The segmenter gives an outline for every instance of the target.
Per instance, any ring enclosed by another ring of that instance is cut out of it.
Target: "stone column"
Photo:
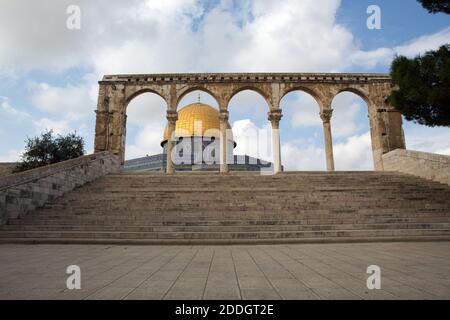
[[[402,124],[402,115],[392,107],[384,105],[381,108],[374,104],[369,104],[369,112],[371,131],[372,146],[374,163],[374,167],[376,171],[383,171],[384,169],[382,158],[383,155],[397,149],[406,149],[404,135]]]
[[[227,155],[227,143],[228,141],[227,136],[228,124],[229,114],[227,110],[221,110],[219,115],[220,125],[220,172],[222,173],[226,173],[230,170],[228,170]]]
[[[329,172],[335,171],[333,151],[333,147],[331,129],[331,125],[330,123],[333,111],[332,109],[326,109],[326,110],[321,111],[320,116],[323,122],[323,129],[325,146],[326,160],[327,171],[331,171]]]
[[[109,128],[110,117],[109,116],[109,98],[107,95],[107,89],[105,84],[100,84],[98,97],[97,108],[95,111],[96,115],[95,137],[94,144],[94,151],[95,153],[108,150]]]
[[[272,140],[273,160],[274,174],[280,173],[282,170],[281,159],[280,142],[280,138],[279,123],[282,117],[282,113],[281,109],[276,109],[268,113],[268,118],[271,123],[272,131]]]
[[[178,115],[176,111],[167,111],[167,115],[166,117],[168,121],[168,125],[167,126],[168,128],[169,138],[167,142],[167,152],[166,169],[166,173],[169,174],[174,174],[175,170],[175,169],[172,157],[172,151],[176,141],[174,141],[175,130],[176,126],[176,122],[178,118]]]
[[[108,150],[108,143],[109,133],[108,129],[109,125],[109,112],[99,110],[95,110],[96,116],[95,136],[94,145],[94,153],[100,152]]]

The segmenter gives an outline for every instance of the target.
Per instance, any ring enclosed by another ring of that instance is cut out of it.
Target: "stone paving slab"
[[[0,245],[0,299],[246,299],[250,300],[269,299],[450,299],[450,242],[373,243],[224,246],[139,246],[91,245]],[[69,290],[66,286],[67,275],[66,270],[69,265],[78,265],[81,269],[81,290]],[[381,269],[381,290],[369,290],[365,284],[369,276],[366,272],[368,265],[378,265]]]

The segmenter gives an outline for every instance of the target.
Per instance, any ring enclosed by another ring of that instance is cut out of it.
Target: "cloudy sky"
[[[36,135],[46,129],[52,129],[57,133],[66,133],[75,130],[86,139],[87,152],[92,152],[98,80],[105,74],[128,73],[213,72],[386,72],[395,54],[413,56],[438,47],[450,40],[450,17],[444,14],[430,15],[414,0],[357,0],[239,0],[146,0],[83,0],[0,0],[0,161],[17,161],[23,149],[25,137]],[[288,170],[321,170],[325,168],[322,128],[317,103],[307,94],[294,92],[284,98],[281,105],[284,115],[281,125],[282,155],[283,163]],[[361,99],[351,93],[341,93],[333,102],[334,113],[332,127],[336,165],[337,170],[361,170],[373,168],[366,105]],[[165,103],[158,97],[147,93],[132,100],[128,110],[127,159],[161,152],[159,144],[165,122]],[[249,131],[258,129],[263,137],[268,128],[266,103],[257,93],[244,91],[233,98],[230,107],[230,121],[238,146],[234,153],[257,155],[255,144],[246,143]],[[450,155],[450,128],[430,128],[404,122],[407,148]],[[366,23],[368,6],[374,4],[381,8],[381,30],[368,30]],[[77,5],[81,10],[81,29],[67,29],[67,7]],[[179,108],[197,99],[197,93],[191,93],[181,102]],[[200,99],[214,106],[216,102],[203,92]]]

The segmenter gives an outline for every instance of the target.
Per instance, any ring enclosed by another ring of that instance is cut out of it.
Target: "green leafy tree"
[[[412,121],[432,127],[437,126],[450,126],[450,45],[444,45],[436,51],[429,51],[424,55],[411,59],[401,56],[395,58],[391,67],[391,75],[393,82],[398,88],[398,90],[394,90],[388,99],[393,106],[403,114],[408,121]]]
[[[27,138],[26,142],[25,151],[21,157],[21,161],[16,168],[14,172],[19,172],[59,162],[76,158],[84,155],[84,139],[75,133],[70,133],[65,136],[59,135],[55,138],[52,130],[43,133],[39,136],[32,138]]]
[[[426,9],[431,13],[437,13],[442,12],[448,14],[450,14],[450,0],[418,0],[422,5],[425,9]]]

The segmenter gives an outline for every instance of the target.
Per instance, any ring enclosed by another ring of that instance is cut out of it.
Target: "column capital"
[[[279,121],[283,118],[282,111],[281,109],[274,109],[276,110],[271,110],[268,114],[268,119],[272,124],[277,126],[279,125]]]
[[[168,110],[166,116],[167,119],[170,124],[175,124],[178,119],[178,115],[177,111]]]
[[[320,116],[323,122],[325,123],[329,123],[331,120],[332,115],[333,113],[333,109],[325,109],[320,112]]]
[[[219,119],[221,122],[225,122],[229,120],[229,112],[226,110],[220,110],[219,115]]]
[[[228,153],[227,148],[228,150],[227,144],[228,138],[227,140],[228,132],[228,124],[229,114],[228,110],[224,109],[220,109],[219,113],[220,127],[220,162],[220,172],[223,173],[227,173],[228,171],[228,166],[227,159]]]

